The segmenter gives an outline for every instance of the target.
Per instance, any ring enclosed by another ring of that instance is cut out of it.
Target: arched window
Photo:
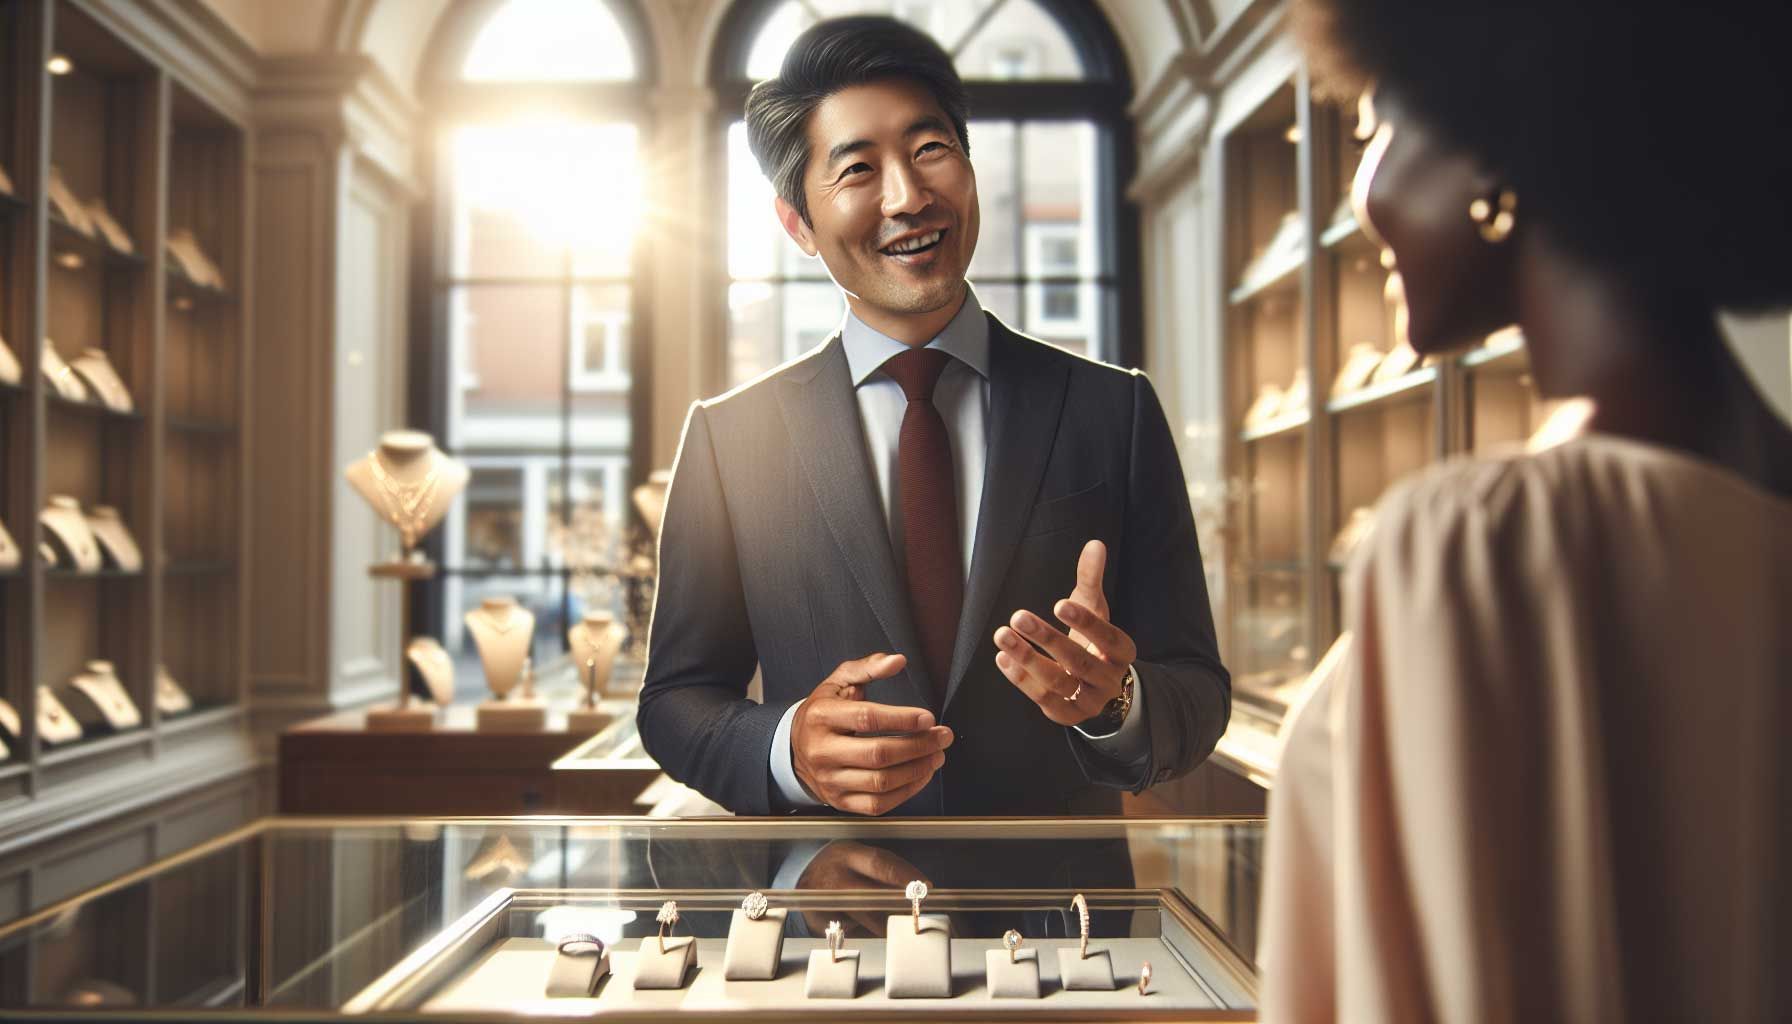
[[[724,364],[729,385],[743,382],[824,340],[839,325],[845,305],[820,262],[806,257],[788,240],[772,213],[772,191],[748,149],[741,111],[752,82],[776,75],[786,49],[799,33],[822,18],[869,13],[893,15],[930,33],[953,57],[969,93],[971,153],[979,185],[981,232],[969,276],[982,303],[1011,326],[1081,353],[1134,366],[1140,354],[1136,216],[1120,200],[1120,189],[1133,164],[1131,130],[1124,113],[1132,93],[1116,38],[1093,5],[1062,0],[737,0],[720,37],[737,43],[718,51],[715,79],[727,128],[728,329]]]
[[[431,126],[434,215],[422,229],[427,254],[418,293],[428,304],[409,397],[414,419],[429,425],[446,451],[471,465],[471,484],[435,539],[441,571],[425,602],[425,614],[461,666],[459,690],[480,693],[482,674],[460,622],[486,596],[515,595],[535,613],[534,661],[543,668],[563,655],[566,627],[594,606],[621,611],[622,594],[593,568],[610,568],[629,527],[628,490],[646,471],[644,286],[636,259],[648,56],[639,12],[631,0],[481,0],[452,9],[432,38],[421,89]]]

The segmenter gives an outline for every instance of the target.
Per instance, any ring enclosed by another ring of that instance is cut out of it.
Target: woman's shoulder
[[[1657,520],[1664,509],[1715,510],[1726,508],[1792,510],[1792,504],[1771,495],[1718,466],[1670,449],[1607,435],[1586,434],[1538,452],[1517,448],[1496,454],[1454,458],[1425,469],[1390,488],[1377,508],[1376,528],[1501,530],[1517,527],[1559,533],[1593,527],[1605,532],[1627,518]]]

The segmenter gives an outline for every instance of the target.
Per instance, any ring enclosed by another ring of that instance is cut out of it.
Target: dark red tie
[[[953,457],[945,423],[932,400],[935,387],[951,357],[937,349],[921,348],[898,354],[885,362],[883,369],[901,386],[908,401],[900,430],[898,483],[908,596],[925,663],[933,683],[936,709],[941,705],[947,685],[963,596],[963,571]]]

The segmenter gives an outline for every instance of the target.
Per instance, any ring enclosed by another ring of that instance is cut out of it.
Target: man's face
[[[826,98],[813,113],[808,126],[809,158],[804,183],[811,224],[807,224],[781,199],[778,212],[786,230],[806,253],[820,256],[836,283],[853,299],[892,315],[931,313],[958,300],[978,236],[979,212],[974,173],[948,118],[923,85],[906,80],[896,79],[849,87]]]

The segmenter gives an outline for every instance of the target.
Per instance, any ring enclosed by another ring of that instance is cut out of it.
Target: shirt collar
[[[984,377],[988,379],[989,327],[973,289],[967,284],[964,302],[960,310],[941,332],[924,347],[941,349]],[[855,388],[861,385],[891,357],[908,350],[910,346],[876,331],[852,314],[849,308],[842,330],[842,338]]]

